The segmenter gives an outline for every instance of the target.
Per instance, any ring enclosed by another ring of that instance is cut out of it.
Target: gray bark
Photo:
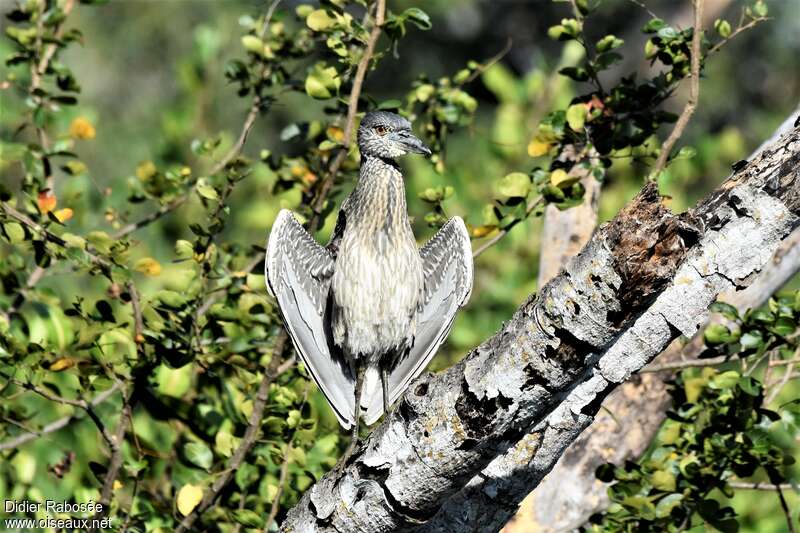
[[[782,239],[800,222],[800,187],[797,178],[800,155],[800,128],[795,128],[686,214],[674,215],[664,207],[654,185],[648,185],[615,219],[599,228],[584,250],[534,298],[527,300],[499,332],[472,351],[462,362],[437,375],[426,374],[417,379],[397,406],[346,464],[328,473],[304,495],[283,524],[282,531],[397,531],[421,529],[431,531],[475,530],[477,513],[481,513],[481,531],[499,529],[516,510],[518,502],[496,497],[511,492],[518,471],[525,474],[528,491],[536,485],[553,466],[569,443],[589,424],[606,396],[680,334],[691,335],[705,318],[707,307],[721,291],[747,283],[770,258]],[[531,426],[536,430],[522,440]]]
[[[674,373],[666,372],[639,375],[622,385],[609,395],[591,426],[568,448],[552,471],[521,503],[520,510],[510,524],[509,531],[535,531],[539,533],[569,531],[585,523],[591,515],[608,506],[607,485],[596,479],[595,470],[601,464],[608,462],[618,464],[638,458],[648,446],[663,421],[670,398],[666,393],[666,382]],[[734,290],[721,294],[719,298],[739,308],[742,312],[761,305],[800,269],[800,229],[797,229],[784,241],[753,284],[743,290]],[[687,344],[677,339],[656,360],[659,365],[684,359],[696,359],[705,348],[700,333]],[[792,128],[800,113],[796,111],[783,122],[772,136],[752,153],[750,160]],[[505,498],[519,501],[521,494],[504,494]]]

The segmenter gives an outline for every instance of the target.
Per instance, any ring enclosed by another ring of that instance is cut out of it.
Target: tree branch
[[[1,443],[0,444],[0,451],[10,449],[16,448],[30,441],[61,429],[68,426],[74,422],[84,419],[82,415],[78,412],[61,418],[44,426],[41,430],[25,433]],[[90,407],[95,407],[109,399],[115,393],[120,390],[122,383],[116,383],[110,388],[94,397],[89,403]]]
[[[665,168],[672,149],[681,136],[695,110],[699,97],[699,84],[701,64],[702,22],[703,0],[693,0],[694,8],[694,27],[691,46],[691,57],[689,95],[687,102],[678,119],[672,131],[664,143],[650,175],[652,179],[656,179],[659,173]]]
[[[175,531],[179,533],[186,531],[193,531],[192,526],[198,517],[211,506],[221,492],[233,477],[236,471],[241,465],[245,457],[257,440],[271,385],[275,378],[289,368],[281,364],[281,357],[286,346],[287,336],[282,332],[277,338],[271,362],[265,371],[259,386],[248,422],[248,426],[238,448],[237,448],[223,471],[218,474],[210,488],[205,492],[201,501],[192,511],[189,515],[185,516]]]
[[[596,479],[595,472],[598,465],[608,462],[617,464],[638,458],[645,450],[660,426],[670,402],[666,384],[672,373],[664,371],[636,376],[609,395],[591,427],[570,446],[554,469],[522,503],[522,510],[528,522],[536,524],[536,529],[545,532],[572,530],[584,524],[590,515],[605,507],[608,502],[606,485]],[[744,312],[748,309],[759,307],[800,269],[800,229],[796,229],[782,244],[754,282],[743,290],[726,291],[720,298]],[[674,342],[657,359],[658,364],[698,358],[705,348],[702,334],[698,334],[685,346],[679,341]],[[754,159],[766,147],[775,143],[781,135],[791,130],[798,113],[794,113],[783,122],[769,140],[756,149],[749,159]],[[497,495],[499,499],[519,501],[530,488],[522,480],[514,493]],[[516,476],[527,479],[527,474],[517,472]]]
[[[795,129],[684,215],[673,215],[663,206],[654,184],[650,184],[611,222],[599,229],[582,253],[534,299],[527,300],[503,329],[445,372],[417,378],[397,406],[347,463],[322,478],[290,513],[282,530],[348,530],[399,531],[419,528],[428,531],[470,530],[480,512],[481,530],[497,530],[516,509],[516,500],[492,500],[509,486],[523,480],[532,489],[553,466],[568,444],[591,422],[603,399],[619,384],[650,361],[679,334],[692,335],[707,314],[707,308],[720,292],[740,284],[765,264],[785,236],[800,223],[800,181],[797,174],[800,157],[800,128]],[[537,428],[512,453],[516,467],[494,463],[528,428]],[[482,470],[481,482],[456,492]],[[525,480],[515,479],[515,472],[527,468]]]
[[[533,211],[543,200],[543,196],[538,196],[529,201],[526,207],[526,213],[524,218],[516,220],[503,229],[486,241],[480,246],[474,250],[472,255],[473,259],[478,257],[488,249],[498,242],[508,234],[512,228],[520,222],[527,219]]]
[[[368,67],[374,53],[375,46],[381,34],[381,27],[385,21],[386,0],[376,0],[374,21],[362,57],[357,66],[348,102],[348,110],[343,135],[343,145],[334,159],[327,174],[320,185],[318,192],[312,206],[313,214],[309,221],[307,229],[312,234],[318,229],[322,221],[321,215],[326,200],[335,182],[336,177],[341,166],[346,158],[352,142],[352,137],[355,126],[355,120],[358,108],[358,102]]]

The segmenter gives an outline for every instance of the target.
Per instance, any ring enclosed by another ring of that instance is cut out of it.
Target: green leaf
[[[530,190],[531,186],[531,182],[530,178],[527,174],[520,172],[512,172],[503,177],[499,182],[497,186],[497,190],[500,196],[508,198],[517,197],[522,198],[526,197]]]
[[[740,374],[736,371],[730,370],[717,375],[709,383],[709,387],[715,389],[728,389],[733,387],[740,381]]]
[[[647,22],[641,30],[645,33],[654,33],[666,26],[666,22],[659,18],[654,18]]]
[[[665,518],[669,516],[674,508],[678,506],[684,498],[683,494],[669,494],[657,502],[655,513],[657,518]]]
[[[715,323],[709,325],[704,332],[704,340],[707,346],[714,346],[727,343],[731,341],[731,331],[724,325]]]
[[[746,393],[751,396],[757,397],[761,392],[760,383],[751,377],[749,376],[743,376],[738,383],[739,387]]]
[[[326,99],[331,97],[339,88],[341,81],[337,71],[334,67],[326,67],[321,62],[312,68],[305,81],[305,90],[308,95],[316,99]]]
[[[764,341],[763,336],[760,330],[755,330],[744,333],[739,340],[740,344],[741,344],[743,349],[749,350],[758,349],[763,345]]]
[[[779,336],[784,337],[791,335],[797,329],[797,325],[795,323],[791,318],[785,317],[780,317],[775,320],[773,325],[769,329],[769,330]]]
[[[428,14],[421,9],[416,7],[411,7],[404,11],[401,16],[409,21],[422,30],[429,30],[432,26],[431,20]]]
[[[262,55],[264,50],[264,43],[261,39],[254,35],[246,35],[241,38],[241,42],[244,48],[248,51],[254,53],[258,55]]]
[[[3,225],[3,229],[11,244],[18,244],[24,241],[25,237],[25,230],[19,223],[15,222],[8,222]]]
[[[215,201],[219,200],[219,195],[217,191],[214,187],[207,183],[207,181],[203,179],[199,179],[195,187],[198,194],[202,197],[209,200]]]
[[[652,474],[651,479],[654,488],[667,492],[673,492],[676,487],[676,478],[670,471],[657,471]]]
[[[739,318],[739,316],[737,308],[728,303],[717,301],[712,303],[709,309],[712,312],[721,314],[730,320],[735,320]]]
[[[247,509],[237,509],[232,512],[232,515],[235,521],[249,528],[263,528],[264,524],[264,519],[256,513]]]
[[[186,459],[193,464],[207,470],[211,467],[213,459],[213,454],[210,448],[205,443],[199,442],[189,442],[184,445],[183,449]]]
[[[616,49],[623,45],[624,41],[620,39],[613,35],[607,35],[599,40],[596,45],[597,52],[601,53],[604,52]]]
[[[714,23],[714,27],[717,32],[720,36],[724,38],[728,38],[731,34],[731,26],[729,22],[723,19],[717,19]]]
[[[582,131],[585,123],[587,110],[585,104],[581,103],[570,105],[566,112],[566,119],[569,126],[572,130],[578,132]]]
[[[328,15],[325,9],[318,9],[311,12],[306,19],[307,26],[314,31],[321,32],[333,28],[337,23],[336,19]]]

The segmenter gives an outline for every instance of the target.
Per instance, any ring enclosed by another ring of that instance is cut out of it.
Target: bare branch
[[[122,445],[125,436],[127,425],[127,421],[132,415],[129,397],[123,392],[123,403],[122,412],[119,418],[116,431],[107,442],[111,450],[111,459],[105,475],[99,502],[102,507],[94,516],[94,520],[98,520],[107,514],[110,506],[114,485],[122,465]],[[90,532],[95,530],[91,527]]]
[[[378,40],[381,33],[381,27],[385,21],[386,0],[376,0],[374,21],[362,56],[357,66],[348,102],[348,108],[343,135],[343,145],[334,159],[327,174],[321,183],[312,207],[313,213],[306,228],[312,233],[318,229],[322,221],[321,216],[325,202],[335,182],[339,169],[346,158],[352,142],[352,137],[355,126],[355,120],[358,109],[358,102],[361,92],[363,83]]]
[[[426,374],[417,379],[383,423],[377,427],[347,463],[331,471],[304,495],[282,526],[283,531],[365,530],[374,531],[479,531],[499,529],[516,509],[516,496],[536,486],[556,462],[567,446],[588,426],[608,393],[655,357],[678,335],[693,336],[718,294],[742,284],[764,266],[784,238],[800,223],[800,182],[796,162],[800,155],[800,126],[791,131],[687,213],[676,216],[663,206],[655,185],[650,184],[612,221],[598,229],[585,249],[534,298],[529,298],[495,336],[485,341],[456,365],[437,375]],[[758,223],[753,223],[752,213],[759,213]]]
[[[0,451],[10,449],[16,448],[26,443],[68,426],[74,422],[84,418],[80,411],[75,413],[61,418],[44,426],[41,430],[26,433],[10,439],[4,442],[0,443]],[[104,402],[121,389],[121,383],[114,383],[110,388],[94,397],[89,403],[92,408]]]
[[[658,372],[679,370],[683,369],[697,367],[706,367],[724,363],[733,360],[728,356],[718,356],[718,357],[702,359],[690,359],[671,362],[658,365],[649,365],[640,370],[639,373]]]
[[[594,513],[606,507],[608,501],[607,486],[595,477],[596,466],[608,462],[619,464],[627,460],[635,460],[644,452],[663,421],[665,412],[670,402],[665,382],[672,375],[666,371],[662,373],[649,373],[636,377],[615,391],[603,402],[603,406],[616,414],[616,421],[605,412],[600,412],[588,430],[583,432],[564,454],[554,469],[523,502],[521,513],[536,523],[543,533],[550,533],[578,528]],[[726,291],[719,299],[737,307],[742,314],[749,309],[761,306],[800,269],[800,227],[786,238],[753,283],[748,288]],[[705,349],[702,334],[697,334],[687,345],[677,340],[655,360],[657,364],[697,359]],[[779,137],[792,129],[798,112],[788,116],[769,139],[753,152],[749,159],[753,159],[767,147],[775,143]],[[510,495],[502,494],[498,498],[509,499]],[[756,367],[759,361],[755,361],[748,371]]]
[[[701,62],[702,22],[703,0],[693,0],[694,6],[694,27],[691,46],[691,58],[689,94],[687,102],[672,131],[662,146],[658,157],[649,178],[656,179],[658,175],[665,167],[673,147],[680,138],[696,108],[699,97],[699,87]]]
[[[520,222],[527,219],[538,205],[543,201],[543,196],[538,196],[530,200],[526,207],[526,213],[524,218],[516,220],[505,228],[499,231],[492,237],[486,241],[480,246],[474,250],[472,256],[476,258],[507,235],[512,228]]]
[[[732,481],[727,484],[734,489],[752,490],[773,491],[780,489],[781,490],[793,490],[792,484],[787,483],[778,485],[766,482],[742,482]]]

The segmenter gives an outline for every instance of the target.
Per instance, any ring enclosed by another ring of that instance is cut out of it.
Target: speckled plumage
[[[366,114],[357,133],[362,160],[358,183],[341,207],[332,239],[325,248],[317,244],[285,209],[274,224],[267,247],[266,273],[269,291],[276,297],[280,311],[297,351],[331,405],[341,425],[348,429],[362,417],[369,424],[376,421],[425,367],[449,331],[457,309],[467,301],[472,287],[471,247],[465,224],[455,216],[420,250],[417,245],[408,219],[403,176],[393,159],[409,152],[430,153],[411,132],[408,120],[386,111]]]
[[[416,328],[416,313],[423,295],[423,269],[416,243],[407,215],[405,193],[402,176],[396,167],[377,158],[367,156],[362,164],[358,184],[341,209],[347,221],[339,246],[332,283],[333,305],[332,326],[335,344],[354,357],[370,357],[374,359],[391,350],[402,353],[410,347]]]

